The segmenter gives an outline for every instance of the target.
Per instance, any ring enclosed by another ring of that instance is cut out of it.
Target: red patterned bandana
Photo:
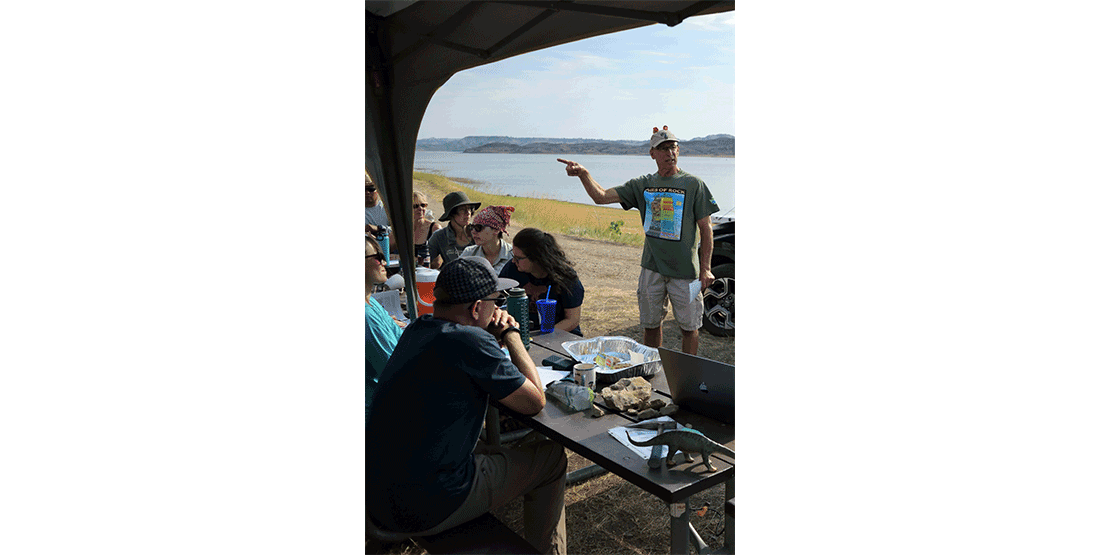
[[[510,221],[511,213],[515,211],[515,208],[510,206],[487,206],[476,214],[470,224],[477,225],[484,225],[506,233],[506,229]]]

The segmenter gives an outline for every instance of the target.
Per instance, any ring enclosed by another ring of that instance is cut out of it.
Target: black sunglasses
[[[428,206],[427,202],[422,204],[413,204],[413,207],[416,208],[422,208],[426,209]]]
[[[375,193],[377,190],[377,188],[376,188],[370,187],[372,188],[366,188],[365,191],[369,193]]]
[[[468,229],[479,233],[488,226],[481,224],[473,224],[468,226]]]
[[[386,256],[382,253],[377,253],[370,255],[365,255],[365,261],[373,258],[377,260],[381,264],[385,265],[388,261]]]
[[[502,296],[495,298],[485,298],[480,300],[485,301],[493,302],[498,307],[503,307],[507,302],[508,296]]]

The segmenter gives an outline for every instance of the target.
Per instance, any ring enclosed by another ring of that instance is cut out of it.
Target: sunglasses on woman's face
[[[413,207],[416,208],[427,209],[428,205],[427,203],[422,203],[424,204],[413,204]]]
[[[366,188],[365,189],[366,193],[373,193],[377,192],[377,188],[373,187],[368,187]]]
[[[488,226],[481,224],[475,224],[468,226],[468,229],[475,232],[479,232],[479,233],[484,229],[490,226]]]
[[[365,255],[365,259],[368,260],[373,259],[377,260],[381,264],[386,264],[387,261],[385,255],[381,253],[376,253],[369,255]]]

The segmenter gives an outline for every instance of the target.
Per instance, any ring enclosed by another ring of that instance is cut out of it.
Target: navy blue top
[[[500,277],[515,279],[526,292],[529,300],[529,329],[536,331],[540,329],[537,312],[535,304],[536,300],[546,298],[547,289],[552,283],[549,277],[543,278],[537,278],[530,274],[518,270],[512,259],[500,271]],[[550,289],[550,299],[557,300],[555,319],[555,324],[565,319],[565,309],[581,307],[584,297],[584,288],[579,278],[571,285],[564,288],[555,283]],[[579,324],[570,332],[582,336]]]
[[[526,380],[490,333],[480,327],[455,324],[426,315],[417,319],[406,328],[384,369],[374,396],[366,428],[367,507],[370,515],[386,529],[398,532],[419,532],[440,524],[462,504],[472,487],[475,469],[473,450],[482,429],[489,398],[502,399],[519,389]]]

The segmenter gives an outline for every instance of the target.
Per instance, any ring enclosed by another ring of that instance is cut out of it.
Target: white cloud
[[[531,70],[531,73],[546,72],[558,74],[567,73],[571,74],[581,72],[596,70],[606,71],[617,69],[621,63],[621,60],[595,55],[585,51],[562,51],[555,53],[561,56],[545,57],[538,59],[541,69]]]
[[[734,28],[735,12],[731,12],[687,18],[689,19],[680,24],[694,30],[721,32],[732,32]]]
[[[632,54],[638,56],[654,56],[661,57],[684,58],[689,58],[691,54],[685,53],[668,52],[646,51],[633,51]]]

